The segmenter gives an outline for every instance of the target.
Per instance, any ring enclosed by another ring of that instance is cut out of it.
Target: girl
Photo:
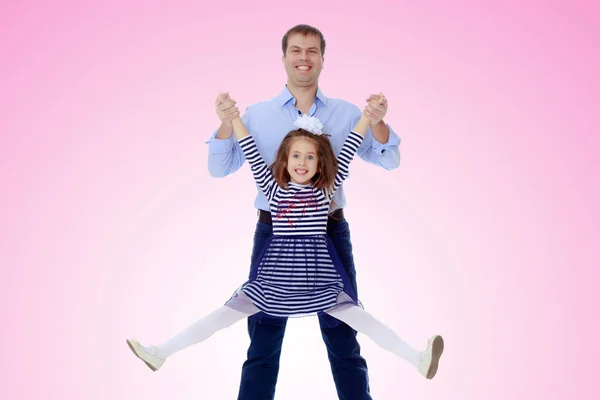
[[[256,263],[252,266],[249,280],[241,286],[223,306],[193,324],[160,346],[143,346],[133,338],[127,340],[130,349],[154,371],[160,368],[166,359],[174,353],[206,339],[216,332],[256,313],[264,313],[272,317],[299,317],[325,312],[371,338],[379,346],[403,358],[415,366],[428,380],[435,376],[444,345],[442,337],[436,334],[429,341],[426,349],[420,352],[411,347],[390,329],[363,309],[348,280],[347,276],[326,232],[327,220],[333,194],[348,175],[348,167],[367,131],[370,121],[364,113],[351,132],[336,159],[328,138],[321,131],[322,125],[316,118],[305,115],[296,120],[297,129],[287,134],[279,147],[274,164],[269,169],[256,149],[254,140],[238,116],[232,122],[234,131],[259,187],[269,199],[273,224],[273,231]]]

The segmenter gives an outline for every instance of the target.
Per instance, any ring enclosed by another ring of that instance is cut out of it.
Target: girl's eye
[[[299,155],[298,154],[294,154],[293,157],[294,158],[299,158]]]
[[[313,160],[315,158],[312,156],[308,156],[309,161],[310,160]]]

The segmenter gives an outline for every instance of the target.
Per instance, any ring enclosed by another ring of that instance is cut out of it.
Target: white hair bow
[[[311,116],[306,115],[308,114],[304,114],[299,116],[293,124],[298,128],[304,129],[316,135],[322,135],[323,133],[322,131],[323,125],[318,118]]]

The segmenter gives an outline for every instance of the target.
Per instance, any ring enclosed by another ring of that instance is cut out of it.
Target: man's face
[[[318,85],[318,80],[324,60],[321,53],[320,37],[313,35],[291,34],[288,38],[288,46],[285,54],[282,59],[288,76],[288,83],[300,87],[308,87]]]

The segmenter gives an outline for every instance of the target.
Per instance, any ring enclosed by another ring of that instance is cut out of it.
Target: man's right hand
[[[235,118],[239,116],[239,111],[234,100],[229,97],[229,93],[220,93],[217,97],[215,102],[217,115],[222,122],[221,124],[231,128],[231,121]]]

